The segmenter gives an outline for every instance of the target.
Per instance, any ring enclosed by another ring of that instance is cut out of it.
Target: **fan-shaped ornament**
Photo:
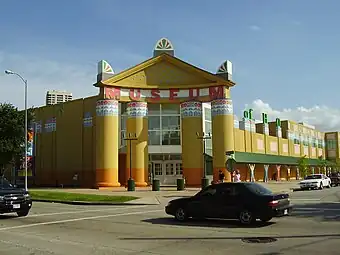
[[[158,40],[154,48],[154,56],[157,56],[163,53],[166,53],[173,56],[174,54],[174,48],[171,42],[166,38],[160,38],[162,39]]]

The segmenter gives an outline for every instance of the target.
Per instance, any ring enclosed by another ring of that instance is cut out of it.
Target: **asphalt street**
[[[45,203],[35,203],[30,215],[24,218],[18,218],[13,215],[1,216],[0,223],[1,238],[0,243],[0,254],[12,255],[67,254],[77,255],[118,254],[187,254],[260,254],[264,255],[293,254],[340,254],[340,187],[318,191],[300,191],[291,193],[292,202],[295,206],[295,211],[291,216],[275,219],[269,224],[258,224],[250,228],[240,226],[237,222],[219,220],[201,221],[192,220],[186,223],[178,223],[164,213],[164,206],[170,198],[161,198],[162,205],[136,206],[79,206]],[[260,237],[270,237],[273,242],[269,243],[249,243],[248,237],[253,237],[257,241],[261,241]]]

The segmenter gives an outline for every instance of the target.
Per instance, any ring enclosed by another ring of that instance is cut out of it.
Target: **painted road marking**
[[[304,211],[302,210],[311,211],[309,210],[316,211],[340,211],[340,208],[316,208],[300,207],[295,207],[294,206],[293,210],[296,209],[294,210]]]
[[[156,212],[160,212],[165,210],[154,210],[144,211],[125,213],[116,214],[106,215],[96,216],[79,218],[62,220],[56,221],[43,222],[30,224],[22,225],[18,226],[6,227],[0,228],[0,231],[4,231],[8,230],[25,228],[38,226],[47,225],[58,224],[71,222],[75,222],[80,221],[97,219],[104,218],[117,217],[121,216],[125,216],[134,215],[151,213]]]
[[[52,213],[34,214],[27,216],[29,217],[37,217],[50,216],[57,215],[72,214],[83,213],[96,212],[109,211],[113,211],[122,209],[126,209],[131,208],[131,206],[128,206],[124,207],[117,207],[113,208],[95,209],[83,210],[75,211],[70,211],[58,212]],[[137,206],[133,207],[138,209],[141,208],[146,207],[146,205],[145,205],[143,206]]]
[[[317,199],[303,198],[291,198],[292,201],[319,201],[322,199]]]

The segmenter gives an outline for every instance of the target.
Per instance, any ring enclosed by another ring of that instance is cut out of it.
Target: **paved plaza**
[[[166,195],[158,195],[159,204],[139,206],[80,206],[51,203],[41,203],[35,202],[30,215],[24,218],[17,218],[11,215],[1,216],[0,225],[1,236],[0,245],[0,254],[12,255],[65,254],[79,255],[116,254],[120,255],[129,254],[160,254],[164,255],[177,254],[256,254],[260,255],[279,254],[339,254],[340,232],[340,187],[323,190],[292,192],[291,197],[296,209],[292,216],[276,219],[268,224],[259,223],[252,227],[242,227],[237,222],[220,220],[200,221],[192,220],[185,223],[178,223],[164,213],[164,207],[169,200],[174,198]],[[271,243],[248,243],[248,237],[253,237],[258,240],[261,236],[274,238]]]

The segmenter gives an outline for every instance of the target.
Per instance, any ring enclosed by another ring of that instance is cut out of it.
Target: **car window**
[[[199,196],[211,196],[215,195],[217,191],[215,187],[209,187],[204,190],[198,193]]]
[[[256,183],[250,183],[246,185],[247,189],[251,191],[253,193],[264,195],[269,195],[273,194],[271,190],[268,189],[263,186]]]
[[[13,188],[13,186],[4,178],[0,178],[0,189],[4,189]]]
[[[322,175],[308,175],[310,176],[306,176],[305,179],[305,180],[318,179],[322,179]]]
[[[228,186],[222,187],[220,188],[219,193],[222,196],[238,196],[240,193],[240,189],[239,189],[240,187],[235,186],[237,185],[230,185],[232,186]]]

